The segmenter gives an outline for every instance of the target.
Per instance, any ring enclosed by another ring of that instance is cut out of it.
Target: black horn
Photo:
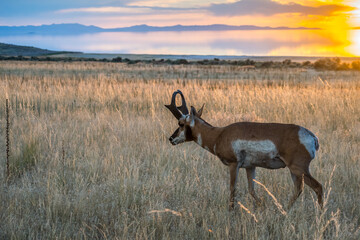
[[[185,115],[188,115],[189,113],[188,108],[187,108],[185,99],[181,91],[180,90],[176,91],[181,95],[182,100],[182,104],[180,107],[176,107]]]
[[[173,93],[170,105],[165,105],[165,107],[167,107],[177,119],[180,119],[182,115],[187,115],[189,112],[187,108],[185,99],[181,91],[179,90],[178,90]],[[176,105],[175,99],[177,94],[180,94],[182,99],[182,105],[178,107]]]

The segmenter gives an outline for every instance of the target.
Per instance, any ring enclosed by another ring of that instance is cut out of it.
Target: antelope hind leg
[[[261,205],[262,202],[261,201],[256,195],[254,188],[254,181],[256,172],[255,171],[255,167],[250,167],[252,168],[246,168],[247,177],[248,183],[248,187],[250,195],[255,199],[257,205]]]

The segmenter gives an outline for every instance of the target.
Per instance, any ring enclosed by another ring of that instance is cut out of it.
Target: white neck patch
[[[201,146],[202,146],[202,140],[200,132],[197,137],[197,144]]]

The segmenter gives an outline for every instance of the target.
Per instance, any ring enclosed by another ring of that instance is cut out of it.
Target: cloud
[[[195,0],[197,1],[191,0],[166,0],[168,1],[160,0],[133,0],[132,2],[127,5],[132,6],[146,6],[150,7],[169,8],[201,8],[205,6],[208,6],[212,4],[223,3],[229,1],[227,0]]]
[[[0,16],[5,17],[10,17],[17,16],[24,17],[24,15],[29,16],[35,16],[39,14],[47,13],[51,12],[55,12],[62,9],[71,9],[93,7],[102,7],[106,6],[123,7],[127,5],[131,0],[76,0],[63,0],[59,1],[51,0],[52,1],[46,0],[0,0]]]
[[[351,11],[356,9],[356,8],[344,5],[330,4],[315,7],[302,5],[301,4],[293,3],[284,4],[277,2],[269,0],[244,0],[232,3],[218,4],[212,4],[208,9],[212,14],[219,16],[233,16],[252,15],[256,15],[256,14],[268,16],[284,13],[299,13],[305,15],[318,15],[327,16],[335,14],[337,12],[346,12]]]
[[[63,9],[56,12],[59,13],[117,13],[136,14],[147,13],[151,10],[147,8],[138,8],[118,7],[114,7],[108,6],[110,7],[97,7],[81,8],[77,8]]]

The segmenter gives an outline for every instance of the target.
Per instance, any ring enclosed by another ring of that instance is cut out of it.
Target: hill
[[[26,46],[22,46],[10,44],[0,43],[0,56],[40,56],[57,54],[66,53],[75,53],[73,52],[56,51]]]

